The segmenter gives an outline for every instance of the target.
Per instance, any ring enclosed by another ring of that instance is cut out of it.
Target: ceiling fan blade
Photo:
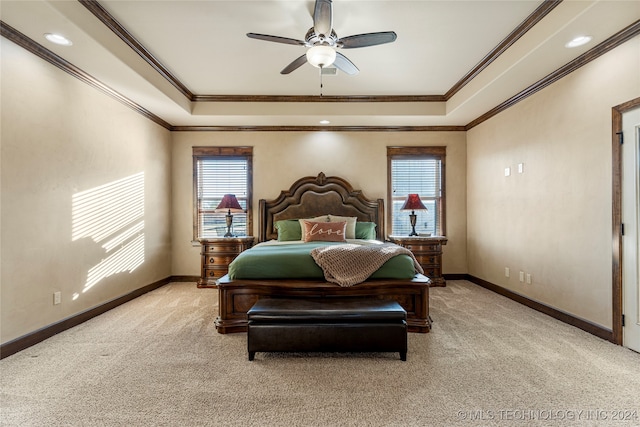
[[[332,30],[332,0],[316,0],[314,11],[314,28],[315,34],[329,36]]]
[[[281,74],[288,74],[295,70],[307,62],[306,54],[303,54],[288,65],[281,71]]]
[[[393,42],[397,39],[396,33],[392,31],[386,32],[379,32],[355,35],[349,36],[342,38],[338,41],[342,48],[348,49],[351,48],[356,48],[372,46]]]
[[[255,33],[247,33],[247,36],[250,38],[267,41],[293,45],[304,46],[307,44],[304,41],[295,39],[277,36],[259,34]]]
[[[347,74],[351,75],[355,75],[359,73],[359,69],[345,56],[338,52],[336,52],[336,56],[335,60],[333,64],[334,66]]]

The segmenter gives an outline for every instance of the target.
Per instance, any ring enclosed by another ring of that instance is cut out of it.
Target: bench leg
[[[254,360],[255,352],[249,352],[248,355],[248,359],[249,361],[253,361]]]
[[[405,352],[400,352],[400,355],[401,361],[406,361],[407,359],[407,353]]]

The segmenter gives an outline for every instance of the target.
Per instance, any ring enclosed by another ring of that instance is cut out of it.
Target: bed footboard
[[[384,299],[396,301],[407,311],[407,323],[409,332],[428,333],[431,326],[429,314],[429,279],[422,275],[416,275],[413,280],[389,280],[385,279],[371,280],[349,287],[342,287],[333,283],[320,280],[315,281],[289,280],[230,280],[227,275],[217,281],[219,297],[219,314],[215,322],[216,329],[221,334],[247,331],[247,312],[259,298],[319,298],[328,299],[332,298],[359,297]]]

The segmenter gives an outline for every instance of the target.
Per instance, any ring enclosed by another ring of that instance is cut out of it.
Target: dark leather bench
[[[249,360],[253,360],[256,352],[399,352],[401,360],[406,361],[407,347],[407,333],[406,312],[397,302],[388,300],[353,298],[300,299],[268,298],[258,300],[247,313],[248,319],[247,343]]]

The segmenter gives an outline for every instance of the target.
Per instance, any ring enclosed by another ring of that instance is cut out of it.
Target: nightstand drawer
[[[210,254],[214,253],[218,254],[223,253],[229,253],[238,254],[242,252],[246,248],[241,245],[236,245],[214,244],[206,244],[203,249],[204,254]]]
[[[414,244],[403,244],[401,245],[415,253],[426,254],[436,254],[441,253],[441,249],[440,245],[434,245]]]
[[[440,265],[440,259],[441,257],[437,255],[425,255],[413,253],[417,261],[422,265]]]
[[[206,255],[204,264],[205,268],[211,266],[226,266],[234,260],[237,254],[232,254],[228,255]]]
[[[437,266],[429,266],[427,267],[423,266],[424,274],[425,275],[430,278],[436,278],[441,276],[441,268]]]
[[[205,280],[216,280],[228,273],[228,269],[226,268],[205,268],[204,271],[203,275]]]

